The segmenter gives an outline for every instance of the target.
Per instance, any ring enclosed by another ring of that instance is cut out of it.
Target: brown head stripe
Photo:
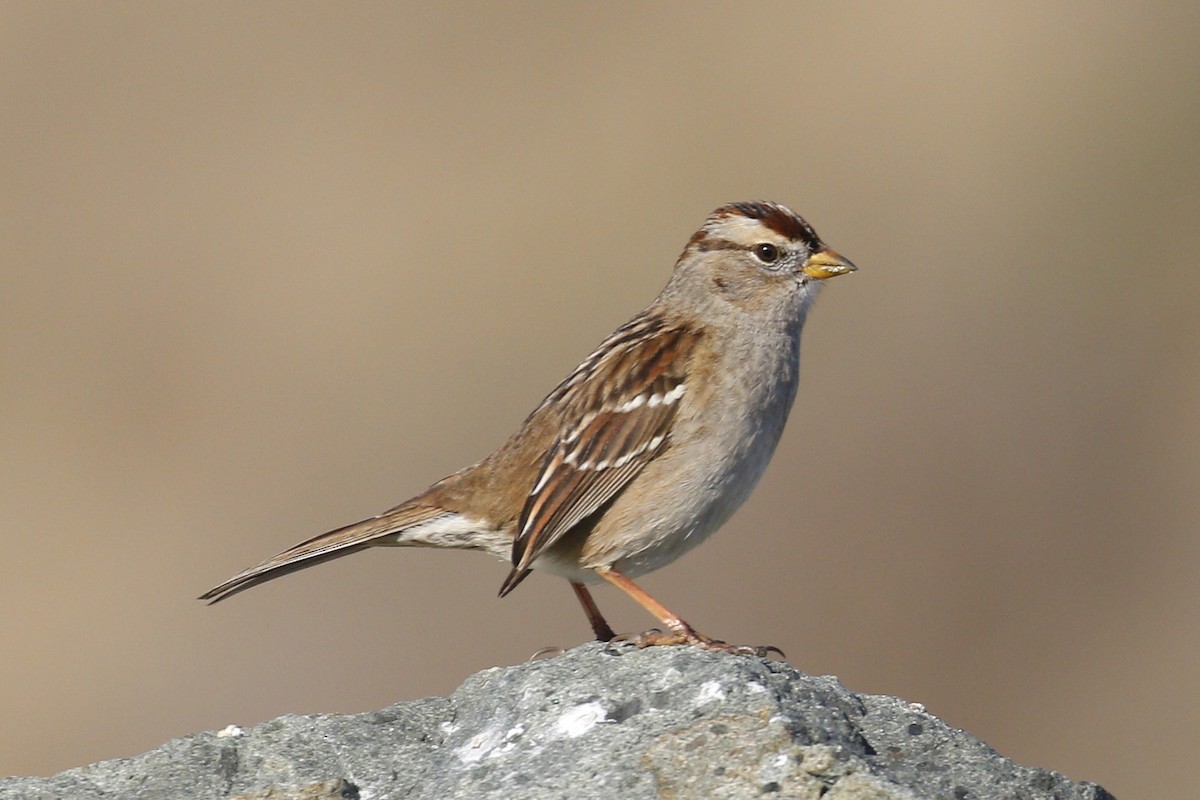
[[[782,207],[769,203],[756,201],[735,203],[724,207],[717,212],[726,217],[736,213],[749,218],[762,221],[764,225],[782,236],[810,244],[816,244],[819,240],[814,230],[804,219]]]
[[[748,247],[711,235],[714,221],[736,215],[761,221],[766,227],[787,238],[801,242],[811,249],[816,249],[821,246],[818,236],[807,222],[787,209],[768,202],[755,201],[730,204],[715,210],[704,225],[688,241],[685,252],[697,246],[702,251],[725,249],[748,249]]]

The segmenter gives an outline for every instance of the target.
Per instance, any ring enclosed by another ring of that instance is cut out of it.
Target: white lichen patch
[[[768,692],[767,687],[755,681],[751,681],[745,684],[745,688],[748,694],[759,694]]]
[[[598,702],[590,702],[575,707],[566,711],[558,720],[554,729],[561,735],[571,738],[575,738],[588,732],[598,723],[606,718],[606,712],[603,706]]]
[[[525,731],[525,726],[518,724],[504,732],[503,741],[501,745],[488,754],[489,758],[505,754],[516,749],[518,740],[521,739]]]
[[[663,684],[662,688],[670,688],[684,679],[684,675],[682,671],[675,667],[670,667],[663,672]]]
[[[234,724],[230,724],[216,734],[219,737],[227,738],[230,737],[241,737],[244,733],[243,729]]]
[[[491,726],[476,734],[469,739],[461,746],[455,749],[455,754],[463,763],[473,764],[481,761],[505,741],[505,731],[499,726]]]
[[[700,686],[695,701],[698,705],[704,705],[716,701],[721,701],[727,698],[727,694],[718,681],[707,681]]]

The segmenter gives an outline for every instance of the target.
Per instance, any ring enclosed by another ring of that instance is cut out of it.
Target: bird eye
[[[779,257],[779,250],[775,245],[768,243],[760,243],[753,248],[754,255],[761,261],[767,264],[771,264],[777,261]]]

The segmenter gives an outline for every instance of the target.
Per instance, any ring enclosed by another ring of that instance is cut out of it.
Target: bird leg
[[[773,652],[783,656],[782,650],[772,646],[736,646],[706,636],[696,631],[687,623],[656,600],[629,578],[609,566],[595,570],[600,576],[623,591],[645,608],[648,612],[660,620],[669,631],[654,630],[628,637],[627,640],[641,648],[655,646],[686,644],[711,651],[767,657]]]
[[[598,641],[607,642],[613,639],[616,635],[603,617],[589,591],[584,584],[571,581],[571,586],[585,613]]]

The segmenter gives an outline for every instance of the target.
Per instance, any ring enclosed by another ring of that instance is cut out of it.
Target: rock
[[[551,798],[659,798],[879,800],[1020,798],[1024,800],[1111,800],[1111,794],[1093,783],[1073,783],[1059,773],[1016,765],[969,734],[949,727],[919,706],[891,697],[854,694],[830,677],[808,677],[786,663],[672,647],[645,649],[589,644],[550,659],[488,670],[470,677],[451,697],[402,702],[377,712],[343,716],[284,716],[244,731],[234,727],[185,737],[142,755],[69,770],[53,777],[0,779],[0,800],[43,798],[159,800],[166,798],[351,799]]]

